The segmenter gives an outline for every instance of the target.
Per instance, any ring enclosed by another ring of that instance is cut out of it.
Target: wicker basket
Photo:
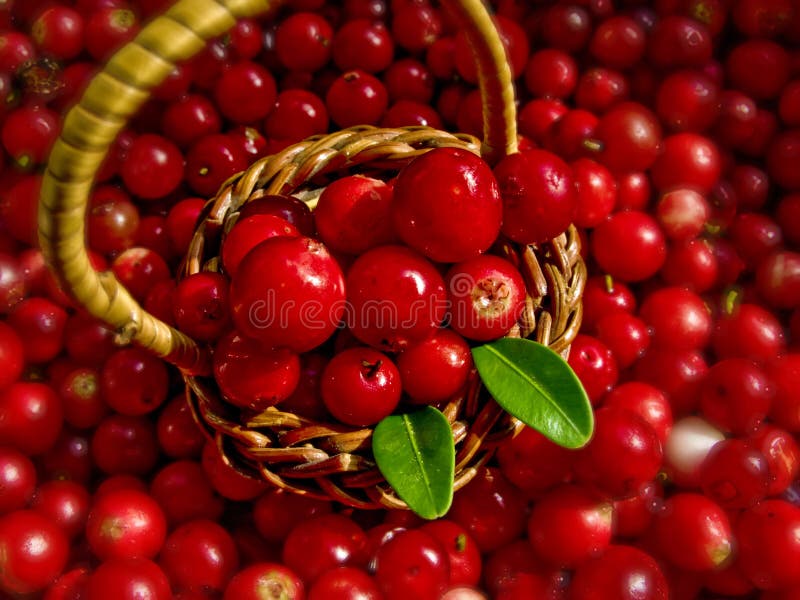
[[[39,220],[41,248],[65,287],[86,310],[118,331],[121,338],[146,348],[177,366],[184,374],[188,400],[199,423],[215,441],[225,460],[241,471],[297,493],[333,499],[358,508],[406,507],[378,472],[371,454],[371,429],[350,427],[337,423],[318,423],[273,407],[253,416],[245,414],[223,400],[210,372],[210,348],[195,342],[143,310],[110,272],[96,272],[90,264],[85,246],[85,214],[93,178],[114,138],[148,97],[148,92],[170,73],[174,64],[187,59],[203,48],[206,41],[228,30],[238,18],[259,14],[271,8],[267,0],[182,0],[140,32],[136,40],[118,52],[91,83],[77,107],[69,111],[44,178]],[[460,147],[481,155],[491,163],[516,150],[516,119],[512,79],[501,42],[481,0],[442,0],[467,34],[476,59],[484,109],[485,141],[428,128],[382,129],[364,126],[312,138],[256,162],[246,171],[230,179],[207,205],[180,275],[220,269],[219,253],[221,240],[246,202],[270,194],[293,194],[313,199],[329,178],[364,170],[392,175],[418,155],[436,147]],[[511,335],[530,337],[566,355],[580,324],[582,291],[586,275],[576,231],[572,229],[545,244],[521,247],[500,241],[497,251],[518,266],[528,286],[526,310]],[[491,455],[498,442],[512,435],[521,426],[489,397],[475,373],[463,392],[440,408],[451,424],[456,448],[455,490],[467,483]]]

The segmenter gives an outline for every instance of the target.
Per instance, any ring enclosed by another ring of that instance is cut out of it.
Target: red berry
[[[487,250],[494,242],[500,230],[502,206],[496,180],[487,164],[479,157],[463,149],[439,148],[418,157],[401,171],[395,184],[391,210],[395,231],[405,243],[436,262],[457,262],[471,258]]]
[[[326,366],[321,378],[321,395],[327,409],[338,421],[355,426],[368,426],[376,423],[393,412],[399,402],[402,391],[400,373],[394,363],[385,355],[369,348],[351,348],[334,356]]]
[[[263,67],[256,63],[248,61],[241,61],[226,70],[215,84],[214,97],[221,114],[228,119],[236,123],[252,123],[265,118],[273,109],[277,93],[275,81],[271,74]]]
[[[109,597],[113,597],[120,600],[138,600],[143,597],[149,600],[169,600],[172,596],[169,581],[161,568],[149,559],[140,558],[113,558],[100,564],[89,577],[86,593],[87,600],[102,600]]]
[[[524,307],[526,288],[521,275],[511,263],[501,258],[491,255],[483,255],[455,264],[448,272],[445,279],[450,309],[450,326],[457,332],[470,339],[482,341],[494,340],[504,336],[517,324]]]
[[[167,531],[166,519],[162,510],[155,500],[145,493],[129,489],[120,489],[113,491],[109,491],[96,499],[89,514],[86,529],[86,537],[93,554],[102,560],[112,558],[152,558],[161,550]]]
[[[439,600],[449,584],[449,567],[448,556],[438,541],[422,529],[401,531],[379,549],[376,557],[375,578],[386,600],[402,600],[410,597],[427,600]]]
[[[613,545],[601,555],[586,562],[575,570],[569,587],[570,599],[577,600],[666,600],[670,597],[667,581],[656,561],[648,554],[632,546]]]
[[[0,588],[10,595],[29,594],[44,590],[60,575],[67,563],[69,552],[69,544],[66,535],[57,524],[39,512],[31,510],[20,510],[8,514],[0,518],[0,544],[4,549],[0,574]]]
[[[469,346],[463,338],[449,329],[441,329],[432,337],[403,351],[396,359],[404,391],[415,403],[436,404],[448,399],[461,390],[466,382],[472,366],[472,361]]]
[[[63,411],[60,399],[50,386],[42,383],[16,382],[0,392],[0,444],[9,445],[18,449],[28,455],[41,455],[54,446],[62,429],[63,419]]]
[[[568,165],[556,155],[542,150],[530,150],[503,158],[494,169],[503,201],[503,233],[513,240],[523,244],[544,242],[557,236],[567,229],[574,217],[577,201],[574,191],[572,174]]]
[[[643,212],[631,210],[614,214],[596,228],[591,238],[591,251],[600,268],[616,279],[628,282],[642,281],[651,277],[661,268],[666,257],[666,246],[663,232],[653,218]]]
[[[326,104],[331,120],[341,128],[346,128],[361,124],[376,125],[380,120],[388,106],[388,95],[385,87],[381,81],[372,75],[360,70],[351,70],[338,77],[329,87],[325,98]]]
[[[0,449],[0,514],[5,514],[26,507],[33,497],[37,482],[36,468],[30,458],[15,448],[3,445]]]
[[[183,157],[179,149],[171,142],[165,138],[152,134],[144,134],[135,139],[128,150],[127,156],[121,167],[121,175],[127,189],[133,194],[145,200],[151,200],[163,197],[174,191],[180,183],[183,177]]]
[[[784,500],[768,499],[745,511],[741,514],[735,525],[736,536],[738,541],[739,565],[750,580],[759,589],[780,589],[798,585],[800,581],[800,575],[795,567],[800,556],[800,539],[797,535],[800,524],[800,509]]]
[[[241,333],[268,346],[285,347],[301,352],[315,348],[331,336],[344,314],[345,286],[341,268],[321,243],[306,237],[277,237],[262,242],[243,258],[231,283],[230,298],[233,322]]]
[[[271,596],[288,600],[303,600],[305,595],[303,582],[287,567],[277,563],[257,562],[239,571],[230,581],[223,595],[223,600],[261,600],[265,597]]]

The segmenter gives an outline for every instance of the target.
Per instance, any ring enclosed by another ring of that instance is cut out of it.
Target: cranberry
[[[242,260],[231,283],[230,298],[233,320],[239,331],[259,342],[274,346],[285,346],[300,352],[312,349],[330,337],[344,313],[345,287],[341,269],[322,244],[309,238],[276,237],[262,242]],[[265,282],[264,273],[270,273],[270,279]]]
[[[95,61],[104,62],[109,58],[111,54],[133,38],[139,30],[139,23],[134,12],[124,8],[113,6],[100,8],[89,15],[85,23],[84,36],[85,48]]]
[[[54,6],[41,13],[31,27],[31,36],[40,50],[45,54],[59,60],[68,60],[73,59],[83,50],[83,34],[84,26],[83,19],[77,11],[65,6]]]
[[[770,40],[762,39],[751,39],[742,42],[734,47],[728,56],[726,63],[726,74],[735,88],[757,100],[777,98],[785,85],[789,80],[790,73],[789,56],[786,50],[780,45]]]
[[[164,111],[161,124],[161,129],[165,136],[182,148],[188,147],[204,136],[219,133],[221,129],[221,121],[219,113],[215,105],[203,95],[197,94],[188,94],[168,104]]]
[[[245,170],[249,166],[247,156],[240,144],[233,136],[221,134],[212,134],[201,137],[190,146],[186,156],[184,177],[190,188],[199,195],[205,197],[210,197],[215,195],[222,183],[234,175]]]
[[[265,562],[257,562],[243,569],[233,576],[223,594],[223,600],[260,600],[268,595],[289,600],[301,600],[305,595],[303,583],[293,571],[281,564]]]
[[[108,492],[95,499],[89,514],[86,529],[86,538],[93,553],[102,560],[110,558],[132,558],[137,557],[152,558],[160,551],[165,539],[167,527],[165,516],[162,510],[155,500],[145,493],[127,488]]]
[[[237,63],[223,73],[216,83],[214,89],[214,97],[222,115],[235,123],[252,123],[265,118],[272,110],[277,94],[275,81],[272,76],[265,68],[258,64],[250,61],[242,61]]]
[[[677,15],[669,15],[658,21],[649,33],[648,39],[647,56],[649,61],[654,67],[662,69],[688,67],[701,67],[709,62],[712,56],[712,42],[710,33],[707,27],[699,21],[691,18]]]
[[[734,219],[727,231],[735,247],[736,252],[749,267],[754,268],[772,252],[779,249],[782,243],[782,231],[777,222],[765,214],[750,212],[740,212]]]
[[[740,439],[726,439],[713,446],[700,466],[698,477],[704,494],[726,509],[746,508],[754,505],[767,495],[769,482],[769,468],[766,457],[751,442]]]
[[[120,349],[110,356],[103,366],[101,381],[103,397],[112,409],[121,414],[137,416],[148,413],[159,407],[167,397],[168,387],[168,374],[165,364],[149,352],[136,348]]]
[[[800,525],[800,509],[784,500],[768,499],[745,511],[741,514],[735,525],[736,536],[738,541],[739,565],[753,584],[760,589],[779,589],[799,585],[800,575],[794,567],[800,551],[800,547],[796,533]]]
[[[36,55],[35,47],[31,39],[21,32],[10,30],[5,30],[0,36],[0,70],[6,73],[14,73],[25,63],[34,59]]]
[[[173,297],[173,313],[176,326],[195,340],[210,341],[219,338],[228,328],[230,324],[228,293],[228,280],[219,273],[207,272],[199,272],[182,279],[176,286]]]
[[[84,532],[90,508],[90,496],[85,487],[79,483],[67,480],[56,480],[43,483],[37,490],[30,507],[47,516],[60,526],[71,541]]]
[[[43,476],[52,479],[69,479],[87,486],[93,471],[89,440],[83,433],[77,433],[64,428],[55,443],[40,459],[40,465]]]
[[[527,540],[519,539],[496,550],[487,557],[484,580],[489,591],[497,598],[542,598],[551,597],[556,598],[563,595],[564,582],[560,571],[546,568],[535,554],[531,545]],[[466,596],[465,600],[473,600],[474,596]],[[458,600],[460,596],[455,596],[454,600]],[[482,600],[487,597],[481,596]]]
[[[622,70],[634,66],[643,56],[645,49],[645,32],[635,20],[628,16],[619,15],[611,17],[602,21],[594,30],[589,46],[589,50],[593,57],[603,65],[610,68]]]
[[[402,531],[383,545],[378,551],[376,559],[375,579],[386,600],[399,600],[411,597],[428,600],[438,600],[447,588],[449,577],[449,567],[448,556],[438,541],[422,529]]]
[[[45,162],[59,131],[59,121],[57,113],[42,106],[31,105],[17,108],[6,117],[0,132],[3,146],[10,157],[23,169],[30,169]]]
[[[91,440],[91,455],[96,466],[102,471],[108,474],[146,474],[155,466],[158,459],[158,449],[153,425],[147,418],[139,416],[129,416],[112,414],[99,423],[93,432]]]
[[[352,70],[343,74],[333,81],[328,90],[325,98],[326,104],[331,120],[341,128],[349,127],[360,124],[374,125],[378,123],[388,107],[388,94],[385,87],[381,81],[372,75],[360,70]]]
[[[592,145],[591,139],[596,129],[599,119],[591,112],[581,109],[574,109],[569,111],[550,126],[546,132],[543,142],[545,148],[567,160],[573,160],[591,154],[590,146]]]
[[[525,81],[527,89],[535,96],[543,96],[557,98],[565,98],[571,95],[577,83],[578,72],[577,65],[570,55],[557,49],[547,48],[533,53],[528,61],[525,70]]]
[[[237,406],[260,411],[289,397],[299,383],[300,365],[298,355],[285,348],[275,349],[243,336],[235,331],[231,331],[216,344],[214,355],[214,373],[216,381],[226,399]]]
[[[163,197],[174,191],[181,182],[183,174],[183,158],[178,148],[171,142],[165,138],[152,134],[144,134],[135,139],[128,150],[127,156],[121,167],[121,175],[126,187],[131,193],[144,200],[151,200]]]
[[[452,505],[446,517],[465,528],[475,541],[482,553],[493,551],[517,538],[525,530],[525,502],[520,496],[518,491],[497,468],[481,468],[470,483],[455,493]]]
[[[67,314],[65,310],[56,304],[43,298],[33,297],[24,300],[15,305],[9,316],[8,322],[14,329],[22,342],[25,360],[30,363],[45,363],[55,358],[62,350],[64,346],[64,331],[67,318]]]
[[[314,518],[315,516],[332,512],[331,502],[306,496],[296,495],[274,487],[262,495],[253,504],[253,519],[258,532],[266,541],[274,543],[283,543],[287,536],[301,523]]]
[[[583,302],[584,306],[583,325],[586,331],[593,331],[600,320],[607,315],[619,312],[632,313],[635,309],[636,299],[633,293],[627,285],[608,276],[595,276],[588,277],[584,290]]]
[[[318,71],[328,63],[331,55],[331,46],[333,38],[333,30],[331,26],[322,16],[307,12],[298,12],[286,18],[277,28],[275,38],[275,50],[282,64],[290,70],[313,72]]]
[[[712,327],[712,318],[701,298],[694,293],[685,289],[676,287],[667,287],[655,291],[645,297],[640,308],[639,314],[643,321],[651,328],[653,346],[677,350],[702,350],[710,339]]]
[[[683,188],[679,187],[663,193],[660,197],[655,209],[655,214],[658,221],[667,237],[674,241],[681,242],[688,241],[698,236],[703,230],[710,216],[710,206],[704,196],[691,188]]]
[[[575,469],[580,481],[593,484],[606,493],[617,496],[633,492],[656,476],[661,466],[662,450],[658,436],[652,426],[638,415],[628,410],[611,406],[599,409],[595,413],[595,429],[594,436],[587,446],[580,451],[576,457]]]
[[[156,424],[156,434],[158,438],[158,444],[164,454],[172,458],[193,458],[199,456],[205,442],[205,436],[198,426],[184,396],[180,395],[167,402],[158,414],[158,420]]]
[[[772,496],[777,495],[785,491],[796,477],[800,468],[800,448],[790,432],[768,424],[761,427],[751,438],[752,443],[766,459],[768,470],[768,482],[767,495]]]
[[[662,486],[656,482],[649,482],[634,494],[626,497],[619,498],[613,501],[614,531],[615,536],[626,538],[640,538],[649,530],[655,513],[663,501],[663,493]]]
[[[659,553],[676,566],[691,571],[702,571],[716,568],[729,558],[733,550],[734,538],[728,518],[722,508],[713,501],[702,495],[691,493],[678,493],[667,499],[661,511],[656,514],[652,529],[653,541],[658,544]]]
[[[544,139],[545,134],[556,121],[568,112],[568,107],[558,100],[543,98],[537,98],[528,102],[521,107],[518,117],[519,125],[519,129],[521,133],[535,142],[540,142]]]
[[[384,246],[375,248],[360,256],[349,269],[347,279],[348,300],[352,314],[348,315],[350,330],[360,340],[376,348],[396,351],[429,338],[444,319],[447,307],[444,282],[435,267],[423,257],[410,249],[398,246]]]
[[[488,166],[482,159],[463,149],[442,148],[428,152],[412,162],[401,171],[395,184],[391,210],[395,230],[404,242],[433,260],[440,262],[456,262],[473,257],[488,249],[494,242],[500,230],[502,208],[496,180]]]
[[[666,246],[663,232],[653,218],[643,212],[632,210],[613,214],[595,229],[591,238],[591,247],[594,258],[602,269],[614,278],[632,282],[647,279],[660,270],[666,258]]]
[[[399,402],[402,391],[400,373],[394,363],[384,354],[368,348],[352,348],[335,355],[326,366],[321,378],[321,395],[327,409],[338,420],[349,425],[360,426],[373,425],[393,412]]]
[[[207,520],[195,520],[178,527],[169,534],[159,558],[159,563],[175,590],[203,589],[207,593],[213,591],[219,592],[224,590],[231,578],[236,574],[239,564],[238,554],[233,538],[222,526]]]
[[[100,186],[91,195],[88,222],[88,233],[89,247],[97,252],[108,254],[120,252],[134,245],[134,237],[140,222],[138,210],[125,192],[118,188],[110,186]]]
[[[315,232],[314,218],[308,205],[292,196],[269,195],[254,199],[245,204],[240,211],[239,220],[258,215],[272,215],[283,219],[293,226],[303,235],[314,238]]]
[[[407,349],[399,355],[397,361],[404,392],[416,403],[435,404],[448,399],[464,387],[472,366],[472,362],[469,346],[463,338],[449,329],[442,329],[432,337]]]
[[[74,427],[84,429],[96,426],[109,413],[109,406],[105,401],[101,393],[100,373],[96,370],[91,368],[78,368],[68,372],[59,385],[58,391],[61,398],[65,421]]]
[[[430,47],[438,39],[443,27],[442,18],[436,8],[425,3],[402,3],[392,12],[392,35],[398,46],[412,53],[417,53]]]
[[[68,561],[69,544],[66,535],[56,523],[39,512],[31,510],[19,510],[0,517],[0,538],[4,549],[0,579],[0,587],[10,595],[27,594],[44,590],[48,586],[61,574]]]
[[[223,501],[214,491],[200,464],[191,460],[179,460],[168,464],[155,474],[150,484],[149,493],[161,506],[168,524],[173,525],[180,524],[197,519],[219,519],[224,509]]]
[[[559,484],[564,483],[571,478],[571,464],[574,453],[562,448],[532,428],[526,427],[513,438],[499,447],[497,457],[500,469],[504,476],[513,484],[527,495],[536,496]]]
[[[110,596],[122,600],[137,600],[142,597],[151,600],[167,600],[172,597],[169,581],[161,568],[149,559],[138,557],[136,558],[113,558],[100,564],[89,577],[86,594],[87,600],[101,600]]]
[[[447,554],[449,567],[449,586],[462,585],[478,585],[481,573],[481,556],[476,544],[465,529],[456,523],[442,518],[422,525],[421,530],[427,533],[439,542]]]
[[[525,283],[521,276],[511,263],[501,258],[489,255],[483,255],[461,262],[453,266],[448,272],[445,279],[450,309],[450,326],[457,332],[470,339],[483,341],[497,339],[507,334],[516,324],[522,313],[525,299]]]
[[[5,322],[0,322],[0,389],[5,388],[15,382],[21,376],[24,366],[24,346],[20,337],[14,329]]]
[[[534,505],[528,523],[528,536],[535,551],[543,560],[555,566],[570,567],[577,565],[589,558],[603,552],[611,543],[613,510],[611,503],[605,498],[597,493],[575,486],[564,486],[549,492],[547,496]]]
[[[390,243],[396,239],[391,225],[390,208],[392,201],[392,190],[384,181],[358,175],[338,179],[325,188],[319,199],[314,215],[316,226],[320,238],[332,251],[350,254],[360,254],[373,247]]]
[[[408,100],[423,104],[430,104],[434,91],[434,74],[432,65],[427,67],[416,59],[407,58],[397,60],[384,72],[383,79],[391,101]],[[428,62],[431,63],[431,50],[428,50]]]
[[[662,446],[666,443],[673,423],[671,408],[666,396],[661,390],[649,384],[635,381],[629,381],[616,387],[603,398],[603,406],[622,408],[634,412],[652,426],[657,434]]]
[[[601,118],[594,133],[598,144],[598,160],[613,171],[643,171],[651,167],[656,160],[661,144],[661,130],[656,116],[641,104],[630,102],[623,102],[613,106]]]
[[[650,344],[650,335],[647,325],[642,319],[630,314],[621,312],[607,315],[600,319],[596,328],[597,339],[610,350],[619,369],[623,370],[628,368],[644,355]]]
[[[717,320],[712,336],[712,346],[719,359],[738,357],[748,358],[757,361],[766,361],[782,353],[785,348],[785,342],[784,333],[779,321],[772,313],[754,304],[744,303],[734,308],[729,314],[724,314]]]
[[[161,282],[171,280],[171,273],[169,267],[163,258],[152,250],[140,247],[132,247],[117,255],[111,266],[113,273],[137,301],[143,301],[153,286]]]
[[[13,447],[1,446],[0,451],[0,514],[5,514],[26,507],[32,498],[36,487],[37,480],[36,469],[32,461],[23,453]]]
[[[310,583],[326,571],[337,566],[361,566],[366,560],[366,534],[358,525],[345,516],[336,514],[324,514],[316,516],[297,525],[289,534],[283,546],[283,562],[303,580]]]
[[[583,71],[578,80],[574,95],[575,104],[579,108],[598,114],[604,113],[620,102],[628,99],[629,93],[629,83],[622,73],[613,70],[600,67],[596,67]]]
[[[6,314],[18,303],[28,295],[28,286],[25,279],[25,274],[17,258],[9,254],[0,253],[0,314]]]
[[[659,86],[656,101],[656,112],[668,129],[674,132],[681,132],[685,131],[700,132],[705,131],[714,124],[719,113],[719,91],[715,83],[707,76],[699,72],[691,70],[682,70],[669,75]]]
[[[569,588],[570,598],[574,600],[666,600],[669,596],[669,588],[665,577],[655,560],[645,552],[631,546],[612,545],[603,554],[584,563],[575,570]]]
[[[800,432],[800,412],[799,408],[800,396],[798,386],[800,379],[800,354],[794,353],[787,353],[767,361],[765,366],[767,374],[774,386],[774,395],[770,411],[770,417],[776,424],[793,432]]]
[[[587,158],[579,158],[570,165],[572,172],[575,189],[576,205],[574,216],[574,222],[577,227],[594,228],[607,218],[614,208],[617,202],[617,183],[609,170],[599,163]]]
[[[634,375],[636,379],[655,386],[662,390],[668,396],[673,412],[676,416],[688,414],[694,411],[698,402],[697,389],[708,367],[703,355],[694,350],[682,351],[664,348],[650,348],[642,358],[635,364]]]
[[[385,70],[392,62],[394,55],[394,46],[390,32],[382,22],[364,18],[351,20],[344,24],[335,32],[331,48],[333,61],[341,71],[360,69],[368,73],[378,73]]]
[[[62,427],[63,413],[60,399],[49,385],[38,383],[18,382],[11,385],[0,392],[0,443],[12,446],[29,455],[39,455],[45,453],[55,445]]]
[[[274,108],[268,116],[265,122],[265,132],[268,137],[288,143],[295,143],[313,135],[325,133],[328,129],[329,122],[327,110],[322,100],[310,91],[299,90],[284,90],[277,96]]]
[[[618,365],[610,349],[598,339],[584,334],[578,334],[572,344],[568,362],[570,366],[579,378],[592,404],[597,404],[602,396],[613,388],[618,378]]]
[[[719,270],[718,261],[710,244],[702,239],[694,239],[685,242],[672,245],[668,248],[666,258],[660,273],[664,282],[672,286],[684,287],[700,295],[709,290],[715,285]]]
[[[312,600],[345,600],[356,597],[360,600],[379,600],[382,596],[375,580],[363,570],[351,567],[337,567],[326,572],[316,579],[308,592],[307,599]]]

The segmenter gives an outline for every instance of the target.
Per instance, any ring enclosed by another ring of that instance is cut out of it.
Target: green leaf
[[[417,514],[426,519],[434,519],[442,516],[448,511],[452,501],[455,464],[455,450],[451,426],[444,415],[435,408],[428,406],[421,410],[406,414],[392,415],[382,420],[374,429],[372,442],[373,452],[378,468],[401,499]]]
[[[514,338],[504,338],[494,342],[473,348],[472,353],[478,371],[486,387],[501,407],[527,425],[537,430],[556,443],[567,448],[577,448],[586,444],[591,437],[593,429],[593,413],[588,397],[578,378],[561,356],[543,345],[531,340]]]

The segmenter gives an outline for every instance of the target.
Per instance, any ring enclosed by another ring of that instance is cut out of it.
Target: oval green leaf
[[[374,429],[372,441],[373,453],[379,470],[401,499],[406,502],[411,510],[425,519],[433,519],[443,516],[449,509],[452,501],[455,464],[455,450],[451,426],[444,415],[435,408],[428,406],[421,410],[406,414],[392,415],[382,420]]]
[[[501,407],[527,425],[535,429],[559,445],[569,448],[577,448],[586,444],[591,437],[593,429],[593,413],[588,397],[579,379],[562,357],[547,347],[532,340],[515,338],[504,338],[494,342],[473,348],[472,353],[478,371],[487,389]]]

